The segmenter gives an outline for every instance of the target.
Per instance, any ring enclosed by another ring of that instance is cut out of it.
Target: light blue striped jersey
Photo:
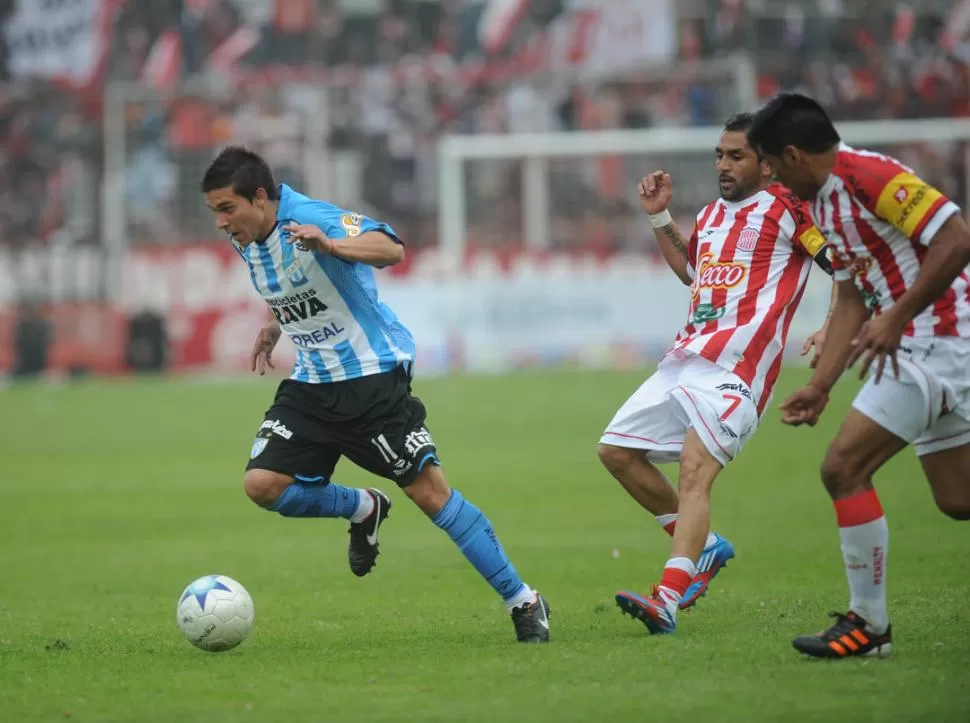
[[[280,199],[276,227],[266,240],[243,247],[232,241],[238,253],[247,264],[255,288],[269,305],[285,333],[297,347],[297,356],[291,378],[302,382],[325,383],[357,378],[389,371],[414,359],[414,343],[412,335],[389,307],[379,300],[373,267],[310,251],[298,243],[291,243],[281,228],[290,223],[317,225],[329,238],[340,239],[375,230],[381,231],[401,242],[389,226],[301,194],[283,184],[279,187]]]

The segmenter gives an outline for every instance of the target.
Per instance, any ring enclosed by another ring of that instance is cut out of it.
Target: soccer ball
[[[221,575],[209,575],[193,581],[180,596],[177,606],[177,623],[188,640],[198,648],[211,652],[225,651],[237,646],[249,635],[254,619],[254,607],[251,597],[244,587],[234,579]]]

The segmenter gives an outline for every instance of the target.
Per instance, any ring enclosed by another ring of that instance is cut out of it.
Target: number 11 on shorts
[[[724,394],[723,398],[729,402],[729,406],[720,417],[720,421],[726,421],[741,403],[742,397],[732,394]]]

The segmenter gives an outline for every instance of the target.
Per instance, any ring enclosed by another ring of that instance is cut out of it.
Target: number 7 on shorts
[[[724,394],[723,398],[729,401],[729,406],[720,417],[720,421],[726,421],[742,402],[742,396],[731,394]]]

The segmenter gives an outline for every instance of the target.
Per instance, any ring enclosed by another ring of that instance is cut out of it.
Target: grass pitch
[[[518,646],[503,607],[446,538],[388,483],[396,507],[382,533],[383,553],[370,577],[354,579],[346,563],[346,522],[327,520],[289,520],[258,510],[241,493],[242,467],[276,382],[261,379],[222,385],[156,380],[84,384],[68,388],[24,387],[0,392],[0,471],[0,721],[475,721],[613,721],[617,720],[780,721],[970,721],[969,525],[950,521],[935,510],[912,451],[903,452],[877,480],[892,532],[888,570],[896,653],[890,660],[824,662],[801,659],[790,646],[791,637],[826,626],[826,611],[845,608],[847,598],[834,515],[816,474],[820,459],[855,386],[844,382],[818,429],[783,428],[775,413],[715,487],[714,526],[733,541],[739,554],[673,636],[657,638],[615,609],[611,596],[619,588],[648,589],[666,558],[669,539],[599,466],[595,453],[599,432],[644,374],[558,373],[419,381],[415,388],[430,409],[429,422],[452,484],[488,513],[518,569],[551,603],[554,642],[547,646]],[[175,600],[188,581],[213,571],[238,578],[254,596],[257,620],[249,640],[232,652],[207,655],[185,642],[175,624]],[[343,462],[335,478],[345,484],[375,484],[375,479]],[[806,377],[791,369],[783,375],[776,401]]]

